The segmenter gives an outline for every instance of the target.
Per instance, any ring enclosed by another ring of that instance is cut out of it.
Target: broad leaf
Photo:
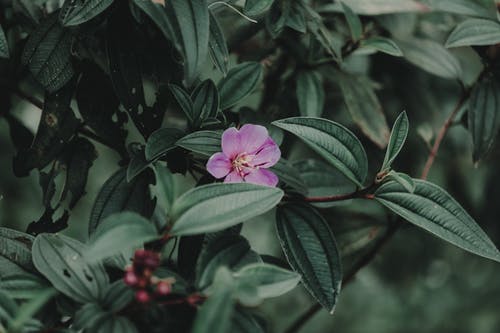
[[[223,111],[234,105],[253,92],[256,87],[260,82],[262,75],[262,64],[255,62],[246,62],[240,64],[229,71],[226,77],[221,80],[218,85],[220,96],[220,107]]]
[[[126,176],[127,182],[131,182],[136,176],[140,174],[149,167],[151,163],[146,159],[145,154],[145,150],[144,146],[138,143],[131,143],[128,148],[130,156],[130,160],[129,164],[127,168],[127,172]]]
[[[284,195],[280,189],[244,183],[237,184],[214,184],[197,187],[187,192],[176,200],[172,208],[171,216],[174,222],[171,232],[172,235],[190,235],[218,231],[232,226],[264,213],[276,206]]]
[[[188,120],[189,124],[193,124],[195,119],[193,102],[191,98],[187,92],[182,88],[174,84],[170,84],[169,87],[170,90],[177,103],[186,116]]]
[[[366,154],[362,145],[355,135],[343,126],[332,121],[320,118],[297,117],[275,121],[273,124],[296,135],[315,151],[355,183],[361,186],[367,177],[368,165]]]
[[[49,287],[48,282],[40,276],[27,273],[13,273],[8,275],[2,276],[0,283],[0,288],[6,291],[11,298],[18,299],[30,299],[36,296],[37,292],[45,288]]]
[[[453,47],[487,45],[494,45],[500,43],[500,24],[491,20],[481,19],[468,19],[457,26],[451,33],[446,42],[445,46],[450,48]]]
[[[71,61],[71,51],[72,37],[70,33],[59,24],[57,13],[54,13],[44,20],[30,36],[25,46],[21,60],[23,65],[27,66],[37,81],[49,92],[55,92],[64,86],[73,77],[74,73],[73,67]]]
[[[446,192],[435,184],[421,180],[415,180],[415,191],[411,194],[401,185],[393,181],[383,184],[375,193],[375,199],[394,212],[414,224],[430,232],[436,236],[472,253],[500,262],[500,254],[495,245],[469,214]]]
[[[112,4],[114,0],[66,0],[60,12],[59,16],[61,21],[64,26],[73,26],[81,24],[90,20],[100,14]]]
[[[96,199],[92,208],[89,224],[89,234],[92,234],[103,219],[112,214],[124,211],[129,211],[138,213],[147,218],[151,218],[155,205],[155,201],[151,199],[150,195],[149,186],[154,183],[154,175],[151,170],[147,170],[135,178],[129,183],[126,178],[126,169],[122,168],[115,173],[105,182]]]
[[[405,58],[411,63],[429,73],[435,75],[448,79],[459,79],[462,75],[462,69],[457,59],[443,46],[435,41],[423,39],[413,38],[414,39],[398,40],[397,43],[402,50]]]
[[[177,141],[175,145],[196,153],[198,153],[207,156],[211,156],[216,153],[221,151],[221,137],[222,133],[218,131],[198,131],[187,135]]]
[[[0,25],[0,58],[9,58],[9,49],[7,40],[4,32],[2,27]]]
[[[276,165],[270,168],[278,177],[282,183],[289,186],[300,193],[304,194],[307,193],[307,186],[304,181],[302,177],[300,172],[288,161],[283,158],[281,158]]]
[[[268,10],[271,6],[273,4],[274,0],[246,0],[245,3],[244,9],[244,13],[249,16],[256,16],[261,14]]]
[[[408,134],[409,128],[409,123],[407,115],[404,110],[398,117],[395,122],[392,129],[391,134],[385,156],[383,164],[381,170],[383,171],[390,168],[395,159],[400,152],[406,140]]]
[[[263,327],[264,325],[261,320],[257,318],[248,311],[245,311],[241,308],[237,308],[233,315],[232,320],[231,333],[265,333],[266,329]]]
[[[264,263],[256,263],[254,264],[247,265],[235,272],[234,276],[238,284],[251,286],[256,288],[257,296],[262,299],[278,297],[286,293],[295,288],[301,278],[298,274],[288,270],[272,265]]]
[[[193,115],[195,126],[199,126],[205,119],[210,118],[216,118],[218,112],[219,106],[219,94],[217,88],[212,80],[209,79],[204,81],[196,87],[191,96],[193,103]]]
[[[325,98],[323,84],[321,77],[318,73],[311,71],[301,71],[297,77],[297,82],[296,91],[299,109],[301,115],[304,116],[320,117],[323,112]]]
[[[334,237],[327,223],[319,213],[313,207],[303,204],[291,203],[278,208],[276,225],[279,239],[286,257],[292,268],[302,276],[302,281],[309,292],[324,308],[333,313],[342,282],[342,272],[340,258]]]
[[[494,2],[490,1],[457,0],[426,0],[432,10],[445,12],[462,15],[479,17],[483,17],[493,19],[497,19],[496,12],[496,8]],[[486,3],[489,6],[485,6]]]
[[[64,235],[48,234],[41,234],[35,240],[33,244],[33,262],[35,266],[51,283],[57,290],[76,301],[82,303],[100,300],[109,282],[107,274],[104,268],[101,264],[90,265],[84,260],[83,256],[87,249],[86,245],[79,242]]]
[[[153,161],[161,157],[170,151],[176,148],[175,144],[178,139],[182,137],[184,133],[182,130],[175,128],[161,128],[153,133],[148,139],[145,149],[145,156],[147,161]]]
[[[367,78],[354,76],[339,72],[338,80],[347,108],[356,124],[360,127],[364,134],[378,146],[382,148],[387,146],[389,135],[389,130],[385,116],[382,111],[382,107],[375,93],[371,83]]]
[[[140,247],[146,242],[159,238],[158,233],[154,225],[143,217],[135,213],[125,212],[111,215],[102,221],[92,235],[89,245],[89,249],[84,257],[90,262],[96,262],[109,257],[123,253],[128,253],[132,252],[134,248]]]
[[[7,259],[23,269],[30,272],[36,272],[32,262],[31,248],[34,237],[28,234],[11,229],[0,227],[0,256],[1,256]]]
[[[362,41],[360,45],[364,48],[370,48],[390,55],[399,57],[404,55],[402,51],[396,43],[392,40],[388,38],[377,36],[375,36]]]
[[[415,0],[342,0],[347,5],[356,13],[362,15],[374,15],[389,14],[407,12],[424,12],[429,10],[429,8],[420,2]],[[335,4],[333,5],[326,5],[321,11],[342,11],[340,4]]]
[[[13,332],[17,332],[22,331],[23,327],[31,321],[36,314],[48,302],[57,294],[57,290],[51,287],[49,287],[37,291],[33,298],[20,306],[17,312],[15,317],[9,323],[9,331]]]
[[[497,136],[500,125],[500,85],[496,78],[492,75],[487,75],[476,84],[471,93],[469,102],[468,121],[468,128],[472,135],[474,145],[473,158],[474,162],[478,161],[488,153],[492,146]]]
[[[391,170],[385,177],[386,180],[392,180],[398,183],[405,188],[407,192],[413,193],[415,190],[416,186],[414,180],[409,175]]]
[[[361,37],[363,32],[363,28],[362,23],[360,19],[348,5],[346,5],[345,1],[341,2],[341,3],[344,14],[351,32],[351,37],[353,41],[358,41]]]
[[[228,72],[229,57],[229,53],[223,31],[217,19],[214,14],[210,11],[210,24],[209,47],[209,53],[214,63],[219,70],[226,76]]]

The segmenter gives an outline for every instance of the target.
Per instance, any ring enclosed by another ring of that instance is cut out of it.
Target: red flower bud
[[[144,290],[140,290],[136,292],[135,295],[136,300],[140,303],[148,303],[150,300],[151,299],[149,294]]]
[[[170,294],[172,289],[170,284],[169,283],[164,281],[160,281],[157,285],[156,287],[156,291],[158,295],[163,296]]]
[[[131,287],[136,286],[139,281],[136,275],[133,271],[128,271],[125,275],[124,277],[124,281],[126,285],[131,286]]]

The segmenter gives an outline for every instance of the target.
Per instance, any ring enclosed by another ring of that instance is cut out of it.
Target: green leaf
[[[319,117],[323,114],[324,100],[325,98],[323,84],[321,77],[318,73],[311,71],[301,71],[297,77],[297,82],[296,91],[300,114],[303,116]]]
[[[370,48],[390,55],[399,57],[403,56],[403,52],[396,43],[392,40],[386,37],[374,36],[362,41],[360,45],[364,48]]]
[[[408,133],[409,129],[409,123],[407,115],[404,110],[398,117],[395,122],[392,129],[388,147],[387,148],[383,164],[381,170],[383,171],[389,169],[396,158],[400,152],[407,138]]]
[[[103,298],[102,302],[102,306],[110,311],[115,313],[120,311],[133,301],[134,297],[134,293],[133,289],[128,286],[124,283],[123,279],[120,279],[109,285],[109,287],[106,291]]]
[[[351,32],[351,36],[353,41],[357,41],[361,38],[363,31],[363,29],[362,24],[360,19],[347,4],[343,1],[341,3],[343,11]]]
[[[398,183],[406,189],[409,193],[413,193],[415,190],[416,186],[414,181],[409,175],[402,173],[397,172],[393,170],[392,170],[386,175],[385,179],[389,180],[393,180]]]
[[[148,138],[145,149],[145,156],[147,161],[154,161],[161,157],[170,151],[176,148],[175,144],[177,140],[183,136],[184,132],[177,128],[161,128],[156,131]]]
[[[401,185],[393,181],[385,183],[375,192],[375,199],[394,212],[410,222],[430,232],[436,236],[474,254],[500,262],[500,253],[494,244],[474,220],[449,194],[435,184],[421,180],[414,180],[416,190],[411,194]]]
[[[97,323],[97,325],[93,327],[90,331],[112,333],[139,333],[139,332],[132,321],[126,317],[122,316],[113,316],[109,315],[102,321]]]
[[[172,208],[171,218],[175,221],[171,231],[171,235],[191,235],[218,231],[232,226],[264,213],[271,209],[278,204],[283,196],[283,191],[277,188],[266,187],[247,183],[231,184],[222,184],[218,183],[197,187],[187,192],[176,200]]]
[[[100,14],[112,4],[114,0],[85,0],[81,1],[70,0],[66,0],[60,12],[59,17],[60,20],[64,26],[73,26],[81,24],[90,20]]]
[[[276,165],[275,165],[269,169],[274,172],[283,183],[291,187],[300,193],[305,194],[307,193],[307,186],[301,176],[300,172],[289,162],[283,158],[281,158]]]
[[[216,153],[221,151],[221,140],[222,132],[218,131],[214,131],[202,130],[187,135],[177,141],[175,145],[196,153],[198,153],[209,157]]]
[[[185,79],[188,86],[193,84],[204,64],[208,53],[209,35],[209,14],[207,0],[172,0],[170,1],[165,1],[165,11],[171,13],[169,17],[176,32],[177,41],[181,48],[182,53],[184,57]]]
[[[232,320],[231,333],[264,333],[267,331],[263,327],[262,323],[253,315],[247,311],[245,311],[241,308],[237,308],[233,315]]]
[[[195,89],[192,94],[191,97],[194,102],[193,107],[194,115],[193,117],[196,125],[199,126],[202,122],[208,118],[216,118],[218,112],[219,106],[219,94],[217,88],[212,80],[209,79],[204,81],[199,85]]]
[[[446,42],[445,46],[449,48],[453,47],[468,46],[494,45],[500,43],[500,24],[491,20],[481,19],[468,19],[457,26],[451,33]]]
[[[234,282],[230,271],[226,268],[221,268],[217,273],[217,280],[215,284],[213,293],[209,297],[205,303],[199,309],[193,324],[191,333],[204,333],[208,332],[213,333],[228,333],[231,326],[231,317],[234,311],[233,288]]]
[[[247,265],[235,272],[234,276],[238,284],[250,285],[256,288],[258,297],[262,299],[278,297],[292,290],[299,282],[301,278],[297,273],[272,265],[264,263],[256,263]]]
[[[127,182],[131,182],[136,176],[140,174],[150,166],[150,162],[146,160],[145,155],[145,151],[144,146],[138,143],[131,143],[129,146],[130,161],[127,168],[127,172],[126,176]]]
[[[364,149],[357,137],[345,127],[332,121],[320,118],[298,117],[295,117],[274,121],[273,124],[296,135],[310,147],[360,187],[366,178],[368,170],[368,164],[366,154]]]
[[[210,24],[209,47],[209,53],[212,60],[217,68],[226,76],[228,72],[229,56],[229,52],[227,46],[226,40],[222,29],[217,19],[214,14],[210,10]]]
[[[173,176],[171,172],[165,167],[157,164],[154,166],[154,170],[157,183],[156,188],[158,193],[156,197],[160,200],[160,203],[165,210],[169,212],[175,198],[175,184]]]
[[[244,62],[233,68],[228,72],[227,76],[220,81],[218,85],[220,96],[220,108],[223,110],[227,109],[240,101],[244,98],[251,94],[260,82],[262,77],[262,64],[255,62]]]
[[[324,308],[333,313],[342,282],[342,271],[340,257],[333,234],[324,218],[313,207],[299,203],[290,203],[278,208],[276,226],[281,245],[286,257],[292,268],[302,276],[302,281],[309,292]]]
[[[0,289],[6,291],[11,298],[18,299],[30,299],[36,296],[37,292],[49,286],[47,281],[37,275],[26,273],[11,273],[11,274],[3,276],[0,281]]]
[[[9,331],[14,332],[19,332],[34,316],[41,308],[57,294],[57,292],[54,288],[50,287],[38,291],[36,295],[29,301],[20,306],[14,318],[9,324]]]
[[[274,2],[274,0],[246,0],[245,3],[244,9],[244,13],[250,17],[255,16],[262,14],[268,10]]]
[[[409,38],[405,40],[398,40],[397,43],[402,50],[405,58],[411,63],[425,71],[431,74],[448,79],[459,79],[462,75],[462,69],[457,59],[443,46],[435,41],[415,38]]]
[[[195,119],[194,114],[194,110],[193,102],[191,98],[187,92],[182,88],[178,86],[173,84],[169,84],[169,88],[178,104],[186,116],[190,124],[194,124],[193,123]]]
[[[58,90],[68,83],[73,76],[74,72],[71,60],[71,51],[72,37],[70,33],[59,24],[57,13],[54,13],[44,20],[30,36],[27,41],[22,55],[21,61],[23,65],[28,67],[30,71],[38,82],[49,92],[54,92]]]
[[[207,241],[199,255],[196,265],[196,285],[199,289],[203,289],[209,286],[213,281],[215,274],[220,267],[226,267],[232,270],[237,270],[248,264],[261,262],[260,256],[251,249],[250,245],[246,239],[239,235],[233,235],[223,234]]]
[[[5,34],[2,27],[0,25],[0,58],[9,58],[9,51],[8,42],[6,38]]]
[[[146,242],[159,238],[158,232],[152,223],[136,213],[126,212],[112,214],[102,221],[92,235],[87,252],[84,257],[90,262],[97,262],[101,260],[118,254],[132,252],[136,247],[141,247]]]
[[[497,136],[500,125],[500,85],[496,78],[492,75],[487,75],[476,84],[472,90],[469,102],[468,121],[468,128],[472,135],[474,145],[473,158],[474,162],[478,161],[488,153],[493,145]]]
[[[18,310],[18,307],[16,302],[5,293],[5,291],[0,290],[0,319],[7,321],[12,320]]]
[[[74,300],[83,303],[99,300],[102,296],[109,283],[107,274],[104,268],[101,264],[95,264],[91,265],[84,260],[83,255],[87,250],[87,246],[75,240],[63,235],[55,234],[42,234],[36,237],[33,246],[33,262],[38,271],[46,277],[57,290]]]
[[[480,1],[462,0],[427,0],[432,10],[445,12],[462,15],[470,16],[483,17],[493,19],[497,19],[496,13],[496,9],[495,5],[493,1],[484,1],[483,0],[481,4]],[[489,4],[489,7],[484,6],[485,2]]]
[[[28,234],[8,228],[0,227],[0,256],[1,256],[7,259],[23,269],[30,272],[37,272],[32,262],[31,246],[34,240],[34,237]]]
[[[418,1],[412,0],[342,0],[347,5],[356,13],[360,15],[376,15],[409,12],[425,12],[429,10],[427,6]],[[335,5],[325,5],[322,11],[330,12],[328,11],[341,11],[342,9],[340,5],[333,4]]]
[[[98,194],[91,211],[89,226],[89,236],[93,233],[102,220],[108,216],[118,212],[127,211],[135,212],[147,218],[151,218],[155,205],[155,201],[151,199],[150,195],[149,186],[154,183],[154,176],[153,171],[147,170],[136,177],[131,182],[127,182],[126,176],[127,170],[124,167],[112,175],[105,183]]]
[[[367,78],[355,76],[338,71],[338,82],[342,91],[345,104],[353,119],[367,137],[382,149],[387,146],[389,135],[389,128],[379,100],[373,89],[372,84]]]

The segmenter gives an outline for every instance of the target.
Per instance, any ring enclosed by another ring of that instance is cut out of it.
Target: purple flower
[[[207,168],[208,172],[218,179],[223,178],[225,183],[232,183],[245,182],[274,187],[278,184],[278,178],[272,171],[266,170],[277,163],[281,157],[281,153],[279,148],[269,135],[267,130],[264,126],[247,124],[238,129],[234,127],[227,129],[222,136],[222,151],[211,156],[207,163]]]

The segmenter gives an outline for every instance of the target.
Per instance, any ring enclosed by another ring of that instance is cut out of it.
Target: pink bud
[[[157,285],[156,290],[157,294],[163,296],[170,294],[171,290],[171,285],[168,283],[164,281],[160,281]]]
[[[148,303],[150,300],[150,295],[144,290],[140,290],[136,292],[135,295],[136,300],[140,303]]]
[[[124,281],[126,285],[133,287],[133,286],[137,285],[138,281],[138,279],[134,272],[133,271],[129,271],[125,274],[124,279]]]

